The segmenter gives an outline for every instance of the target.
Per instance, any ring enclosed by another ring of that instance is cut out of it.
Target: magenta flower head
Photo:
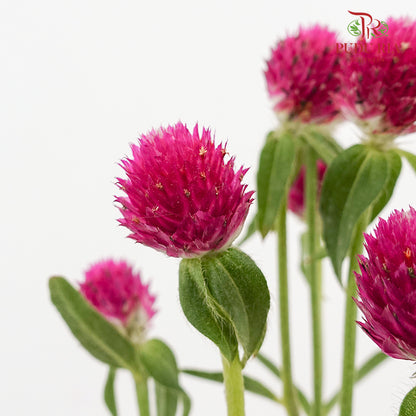
[[[304,194],[305,192],[305,166],[302,166],[299,173],[297,177],[293,183],[289,191],[288,198],[288,209],[300,217],[303,218],[305,210]],[[320,194],[323,180],[327,167],[327,165],[321,160],[317,160],[317,169],[318,191],[318,197]]]
[[[134,273],[132,267],[124,261],[103,260],[95,264],[88,269],[85,274],[85,281],[80,284],[80,291],[87,300],[93,306],[105,317],[120,328],[135,342],[139,342],[144,339],[148,323],[155,313],[154,305],[155,297],[150,294],[148,285],[143,284],[139,273]]]
[[[374,235],[365,235],[365,245],[368,257],[359,256],[360,274],[356,273],[359,299],[355,301],[364,315],[364,322],[358,323],[376,344],[388,355],[394,358],[416,360],[416,211],[412,208],[408,211],[394,211],[387,220],[380,219],[376,227]]]
[[[366,135],[381,135],[391,139],[401,134],[406,134],[416,131],[416,21],[404,18],[394,19],[390,17],[387,21],[388,27],[387,35],[373,39],[369,42],[361,41],[356,44],[347,55],[347,59],[343,60],[343,87],[338,97],[346,116],[356,121]]]
[[[278,42],[277,46],[273,49],[271,57],[267,62],[267,67],[265,74],[269,94],[275,101],[274,109],[279,114],[284,115],[286,120],[298,121],[304,123],[312,123],[321,124],[330,122],[336,118],[340,113],[338,106],[331,97],[332,93],[338,91],[340,84],[339,73],[340,69],[339,56],[336,50],[336,34],[325,27],[316,25],[310,28],[301,28],[296,36],[290,36]]]
[[[253,192],[246,192],[247,185],[241,183],[247,169],[234,170],[234,158],[228,158],[225,146],[215,144],[209,129],[203,129],[200,135],[197,124],[192,132],[180,122],[175,125],[151,131],[147,134],[140,137],[139,144],[131,146],[133,155],[131,159],[125,159],[120,163],[127,175],[127,179],[118,179],[118,186],[125,192],[125,196],[117,197],[116,201],[121,204],[120,210],[123,216],[118,222],[131,231],[130,237],[136,241],[156,249],[174,257],[197,257],[209,252],[223,250],[229,247],[240,232],[252,201]]]

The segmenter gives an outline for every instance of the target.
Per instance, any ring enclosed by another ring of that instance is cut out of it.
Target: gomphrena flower
[[[110,321],[118,326],[135,342],[139,342],[144,338],[149,321],[155,313],[154,305],[155,297],[150,294],[148,285],[143,284],[139,273],[134,273],[132,267],[124,261],[115,261],[110,259],[101,261],[91,266],[85,273],[85,281],[80,284],[80,291],[89,302],[104,316]]]
[[[247,170],[242,168],[234,172],[234,158],[227,158],[225,146],[215,144],[209,129],[203,129],[200,135],[197,124],[192,132],[180,122],[175,125],[151,131],[147,134],[140,137],[139,144],[131,146],[133,155],[131,159],[125,159],[120,163],[127,175],[127,179],[118,179],[118,185],[127,196],[117,197],[123,217],[119,222],[131,231],[130,237],[140,243],[147,245],[174,257],[198,257],[208,252],[228,248],[240,232],[252,200],[252,192],[246,192],[246,187],[241,182]]]
[[[299,173],[297,177],[293,183],[289,191],[288,198],[288,209],[300,217],[304,217],[305,205],[304,201],[305,185],[305,166],[302,166]],[[322,185],[323,180],[327,167],[327,165],[321,160],[317,160],[317,169],[318,191],[319,196]]]
[[[404,18],[392,19],[387,19],[388,29],[387,35],[378,37],[368,42],[360,41],[351,49],[350,53],[345,53],[347,59],[343,60],[343,87],[338,97],[347,117],[354,119],[367,136],[380,135],[391,139],[401,134],[406,134],[416,131],[416,21]]]
[[[340,70],[339,56],[336,50],[336,34],[325,27],[317,25],[310,28],[301,28],[296,36],[290,36],[278,42],[277,46],[273,49],[271,57],[267,62],[267,67],[265,74],[269,94],[275,101],[275,111],[286,119],[307,123],[327,123],[335,119],[340,112],[338,106],[332,99],[331,94],[340,88],[340,80],[338,74]]]
[[[365,245],[368,257],[359,256],[360,270],[361,274],[356,273],[359,299],[356,301],[364,316],[364,322],[359,322],[359,324],[378,346],[388,355],[394,358],[416,360],[416,211],[411,207],[409,211],[394,211],[387,220],[380,219],[373,235],[365,235]]]

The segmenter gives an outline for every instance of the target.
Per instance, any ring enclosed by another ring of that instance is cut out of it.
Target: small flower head
[[[305,192],[305,166],[302,166],[299,173],[297,177],[293,183],[289,191],[288,198],[288,209],[300,217],[303,218],[305,210],[304,194]],[[318,160],[317,164],[318,196],[322,186],[323,179],[327,168],[327,166],[322,160]]]
[[[144,338],[149,321],[155,313],[154,307],[155,297],[149,294],[148,285],[143,284],[139,273],[134,273],[131,267],[124,261],[103,260],[95,264],[88,269],[85,274],[85,281],[80,284],[80,291],[87,300],[104,316],[110,321],[118,326],[135,342],[139,342]]]
[[[391,18],[387,20],[388,26],[387,36],[383,36],[373,39],[369,42],[359,41],[343,61],[343,86],[337,98],[347,117],[354,119],[367,136],[382,136],[391,139],[401,134],[406,134],[416,131],[416,21],[403,18],[395,19]]]
[[[133,158],[123,160],[121,164],[127,174],[127,179],[118,179],[118,187],[126,193],[115,200],[121,204],[120,210],[123,216],[118,222],[131,231],[130,237],[136,241],[156,249],[174,257],[197,257],[209,252],[228,248],[240,232],[252,200],[252,192],[246,192],[247,185],[241,183],[247,169],[234,170],[234,158],[229,158],[224,145],[216,146],[209,130],[204,128],[201,135],[196,124],[192,132],[181,122],[175,125],[152,131],[140,138],[138,145],[131,145]]]
[[[331,122],[340,114],[339,109],[332,99],[331,94],[340,88],[340,82],[338,74],[340,70],[339,56],[336,51],[336,34],[324,27],[317,25],[310,28],[301,28],[296,36],[290,36],[280,41],[272,51],[272,57],[268,60],[265,75],[269,94],[275,101],[275,111],[279,114],[284,114],[286,119],[306,123],[315,123],[319,124]]]
[[[416,211],[411,207],[409,211],[394,211],[387,220],[380,219],[373,236],[365,234],[365,245],[368,257],[359,256],[360,274],[356,273],[359,297],[356,302],[364,316],[364,321],[358,323],[375,343],[388,355],[394,358],[416,360]]]

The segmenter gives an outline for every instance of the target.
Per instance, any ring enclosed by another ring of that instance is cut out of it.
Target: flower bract
[[[296,36],[289,36],[278,42],[276,47],[272,51],[271,56],[267,63],[265,74],[269,94],[275,101],[275,111],[286,120],[291,120],[303,123],[313,123],[320,124],[332,122],[340,113],[339,107],[334,101],[331,94],[339,90],[340,86],[339,73],[340,69],[339,56],[336,50],[336,34],[325,27],[317,25],[309,28],[301,28]]]
[[[118,186],[126,194],[116,198],[123,216],[118,222],[131,231],[130,237],[136,241],[156,249],[174,257],[197,257],[212,251],[217,251],[227,249],[240,232],[252,200],[252,191],[246,191],[247,186],[241,183],[247,169],[234,170],[234,158],[229,156],[224,145],[215,145],[210,129],[203,129],[201,134],[197,124],[191,132],[187,126],[179,122],[175,125],[151,131],[140,137],[139,143],[131,145],[132,157],[124,159],[121,164],[127,176],[127,179],[118,179]]]
[[[358,297],[357,304],[363,314],[364,320],[358,324],[384,352],[394,358],[416,360],[416,211],[411,207],[409,211],[394,211],[387,220],[380,219],[375,229],[374,235],[365,234],[365,247],[367,251],[367,257],[359,255],[360,273],[355,273],[358,287]]]
[[[401,134],[406,134],[416,131],[416,21],[405,18],[392,19],[387,19],[388,29],[387,35],[374,38],[367,42],[363,40],[358,41],[348,52],[343,51],[346,58],[342,60],[343,69],[342,86],[338,99],[346,116],[356,122],[367,136],[382,136],[390,140]]]
[[[289,191],[288,198],[288,209],[300,217],[304,217],[305,207],[305,166],[302,166],[300,170],[298,175],[292,185]],[[322,160],[317,160],[317,172],[318,196],[319,196],[327,166]]]
[[[139,341],[144,338],[148,325],[148,321],[154,316],[155,312],[154,305],[155,297],[150,294],[148,285],[143,284],[139,273],[135,273],[131,266],[124,261],[115,261],[110,259],[98,262],[90,267],[85,274],[85,280],[80,285],[80,291],[89,302],[93,306],[104,316],[113,323],[121,327],[133,341]]]

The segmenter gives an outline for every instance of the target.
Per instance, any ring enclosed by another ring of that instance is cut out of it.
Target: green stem
[[[136,376],[135,379],[135,384],[138,404],[139,410],[139,415],[142,416],[150,416],[149,403],[149,396],[147,379],[140,376]]]
[[[280,379],[281,379],[281,370],[265,356],[261,353],[257,353],[256,357],[259,361],[275,375]],[[296,391],[299,402],[301,406],[307,415],[309,415],[310,414],[311,406],[308,400],[305,395],[299,388],[294,385],[294,387]]]
[[[322,404],[322,335],[321,312],[321,273],[320,262],[317,258],[316,254],[319,250],[320,241],[318,220],[317,215],[317,174],[316,159],[313,150],[308,148],[306,152],[306,199],[306,216],[308,228],[308,250],[310,259],[310,263],[308,268],[311,293],[311,309],[313,344],[313,371],[314,401],[311,416],[321,416]]]
[[[244,416],[245,413],[244,408],[244,383],[242,373],[242,365],[237,354],[232,363],[230,363],[226,358],[222,357],[224,381],[228,413],[226,414],[229,416]]]
[[[282,378],[284,393],[284,400],[287,410],[289,416],[297,416],[299,415],[292,378],[291,365],[290,333],[289,328],[289,307],[288,284],[287,255],[286,217],[286,200],[283,200],[278,215],[277,223],[278,243],[278,276],[279,298],[280,326],[280,330],[282,354]]]
[[[389,357],[380,351],[374,355],[363,364],[359,369],[355,370],[354,375],[354,384],[360,381],[367,376],[370,372],[376,368]],[[328,414],[336,404],[339,400],[340,392],[336,392],[327,403],[325,406],[325,410],[324,414]]]
[[[340,416],[351,416],[352,412],[352,403],[354,379],[356,338],[356,328],[357,308],[353,298],[356,294],[356,285],[354,271],[357,270],[358,263],[356,258],[357,254],[362,253],[363,241],[363,234],[369,222],[371,210],[369,208],[361,217],[356,225],[355,232],[352,242],[350,254],[350,264],[346,292],[345,320],[344,323],[344,350],[342,382],[340,401]]]

